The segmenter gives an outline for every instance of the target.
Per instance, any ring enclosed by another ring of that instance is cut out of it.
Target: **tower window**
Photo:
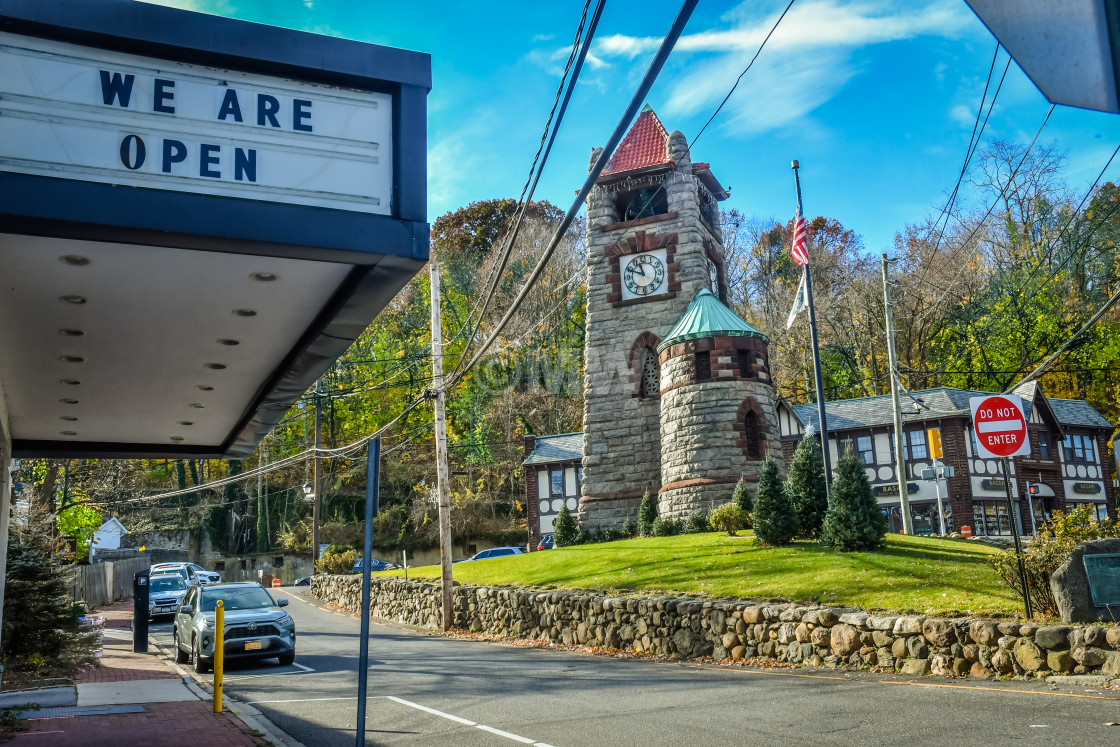
[[[753,459],[762,459],[762,452],[761,445],[762,441],[760,424],[757,415],[753,412],[748,412],[745,417],[744,421],[745,429],[744,433],[745,439],[745,451],[748,458]]]
[[[621,222],[630,221],[652,216],[668,213],[668,204],[666,192],[663,186],[659,186],[642,188],[636,191],[621,194],[616,204]]]
[[[737,353],[739,373],[742,378],[750,378],[751,374],[750,368],[751,360],[751,354],[749,351],[739,350]]]
[[[703,351],[695,353],[695,377],[697,382],[710,381],[712,377],[711,370],[710,351]]]
[[[659,380],[660,374],[658,358],[654,350],[650,348],[646,348],[643,353],[642,365],[641,394],[642,398],[655,397],[659,395]]]
[[[720,295],[718,267],[715,263],[709,259],[708,262],[709,286],[711,291],[718,297]]]

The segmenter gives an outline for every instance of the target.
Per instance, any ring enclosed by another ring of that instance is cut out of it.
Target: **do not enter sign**
[[[1021,398],[1017,395],[995,395],[986,397],[975,397],[970,399],[973,424],[980,457],[989,458],[1001,458],[1030,454],[1030,446]]]

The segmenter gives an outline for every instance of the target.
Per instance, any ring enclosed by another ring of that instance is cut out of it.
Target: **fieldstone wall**
[[[455,587],[455,626],[468,630],[568,645],[587,645],[649,653],[677,659],[701,658],[770,660],[813,666],[867,666],[914,675],[971,676],[985,678],[1004,675],[1095,674],[1120,680],[1120,627],[1045,625],[964,618],[948,619],[918,616],[873,615],[856,609],[784,604],[762,605],[742,600],[713,601],[686,597],[614,597],[588,591],[545,591],[514,587]],[[371,617],[426,628],[439,628],[441,591],[437,584],[391,579],[372,579]],[[322,600],[355,612],[361,609],[361,576],[313,576],[311,593]]]

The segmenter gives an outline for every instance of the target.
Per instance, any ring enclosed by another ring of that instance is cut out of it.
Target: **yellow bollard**
[[[213,703],[213,713],[222,713],[222,699],[224,652],[224,603],[220,599],[216,605],[213,666],[214,674]]]

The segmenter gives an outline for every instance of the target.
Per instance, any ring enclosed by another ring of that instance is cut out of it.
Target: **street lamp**
[[[315,499],[315,494],[313,491],[313,487],[311,483],[305,483],[302,487],[304,495],[304,500],[309,503],[313,503]]]

